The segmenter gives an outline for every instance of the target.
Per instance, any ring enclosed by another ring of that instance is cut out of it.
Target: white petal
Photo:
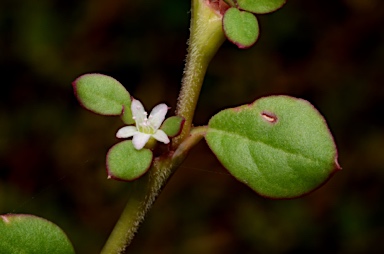
[[[164,120],[165,116],[166,115],[168,110],[168,106],[166,104],[162,103],[154,107],[151,112],[149,118],[149,120],[152,126],[157,130],[161,125]]]
[[[142,104],[139,100],[133,99],[132,98],[131,108],[132,114],[134,119],[136,123],[136,125],[142,123],[146,117],[147,117],[146,112]]]
[[[168,137],[163,130],[157,130],[155,134],[152,135],[155,139],[166,144],[168,144],[170,141]]]
[[[133,136],[132,142],[134,146],[137,150],[141,150],[145,145],[148,141],[151,135],[149,134],[141,133],[139,132]]]
[[[137,128],[134,126],[126,126],[121,128],[117,131],[116,136],[118,138],[127,138],[132,136],[136,134],[137,132]]]

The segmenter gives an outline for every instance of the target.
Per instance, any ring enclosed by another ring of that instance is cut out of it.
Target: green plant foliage
[[[70,254],[75,253],[71,243],[63,231],[56,225],[44,219],[31,215],[9,214],[0,216],[0,253],[19,254],[17,253],[30,254]]]
[[[130,95],[129,93],[120,82],[113,78],[102,74],[85,74],[76,79],[73,83],[73,86],[75,94],[80,103],[87,109],[96,113],[103,115],[118,115],[123,114],[123,121],[128,124],[134,123],[130,109],[131,101]]]
[[[130,125],[135,123],[130,106],[131,105],[123,105],[123,109],[121,115],[121,119],[125,124]],[[131,104],[130,102],[129,104]]]
[[[173,116],[171,117],[170,117],[165,120],[160,128],[162,130],[170,137],[174,137],[180,134],[182,128],[184,124],[185,120],[183,117],[177,116]]]
[[[210,148],[231,174],[261,195],[273,198],[291,198],[303,195],[315,189],[325,182],[339,167],[337,161],[337,153],[333,138],[323,118],[315,108],[307,101],[286,96],[272,96],[259,99],[252,104],[224,110],[213,116],[209,122],[209,128],[206,135],[206,139]]]
[[[127,140],[114,145],[108,152],[106,165],[107,163],[108,178],[112,178],[117,180],[130,181],[134,180],[138,178],[144,174],[149,168],[152,162],[153,154],[149,149],[144,148],[140,150],[135,149],[133,145],[131,140]]]
[[[286,0],[237,0],[238,8],[239,8],[243,10],[258,14],[262,14],[269,13],[275,11],[280,8],[285,4]]]
[[[229,8],[225,13],[223,19],[223,27],[226,37],[240,48],[248,48],[252,46],[256,42],[259,35],[259,29],[258,22],[256,18],[252,13],[241,11],[236,8]]]

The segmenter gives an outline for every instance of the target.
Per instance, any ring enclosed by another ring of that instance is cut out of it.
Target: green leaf
[[[123,105],[123,109],[121,114],[121,118],[124,123],[128,125],[134,124],[136,122],[133,119],[132,111],[131,110],[130,105],[126,106],[128,105]],[[131,104],[130,102],[129,104]]]
[[[101,74],[85,74],[76,79],[73,83],[74,92],[80,103],[87,109],[96,113],[104,115],[118,115],[122,114],[123,106],[130,109],[131,101],[130,95],[123,85],[115,79],[111,77]]]
[[[262,14],[269,13],[275,11],[283,6],[286,2],[286,0],[237,0],[238,8],[239,8],[243,10],[258,14]]]
[[[107,156],[107,164],[108,178],[117,179],[115,180],[131,181],[136,179],[143,175],[150,167],[152,162],[153,156],[152,152],[148,149],[144,148],[140,150],[135,149],[133,145],[131,140],[127,140],[119,143],[115,145],[108,151]]]
[[[165,120],[160,128],[162,130],[170,137],[174,137],[180,134],[181,131],[184,124],[185,120],[183,117],[177,116],[173,116],[171,117],[170,117]]]
[[[249,12],[241,11],[235,8],[229,8],[225,13],[223,19],[223,27],[226,37],[240,48],[248,48],[252,46],[256,42],[259,35],[259,29],[257,20],[255,16]]]
[[[273,198],[291,198],[303,195],[317,188],[325,182],[335,171],[340,169],[337,162],[337,151],[332,137],[324,119],[316,109],[307,101],[286,96],[272,96],[262,98],[249,105],[223,110],[211,118],[206,136],[207,143],[223,165],[234,176],[240,181],[246,184],[261,195]]]
[[[44,219],[32,215],[16,214],[0,215],[0,252],[12,254],[14,253],[33,254],[70,254],[75,253],[72,245],[63,231],[56,225]]]

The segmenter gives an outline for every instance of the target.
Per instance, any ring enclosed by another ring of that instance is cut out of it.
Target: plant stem
[[[141,222],[143,221],[146,214],[153,204],[156,198],[171,176],[183,161],[187,155],[189,150],[204,137],[207,129],[206,126],[193,128],[189,136],[179,147],[175,152],[171,152],[161,157],[155,158],[153,165],[149,170],[149,172],[132,183],[132,188],[125,208],[103,249],[100,254],[107,254],[124,253],[125,249],[132,240]]]
[[[178,100],[176,115],[179,115],[185,118],[185,123],[182,131],[180,135],[173,139],[173,147],[177,148],[188,135],[191,128],[194,114],[206,71],[211,60],[225,39],[224,33],[222,27],[222,15],[210,7],[208,0],[192,0],[191,23],[188,52],[181,90]]]
[[[196,106],[205,74],[209,63],[212,58],[225,39],[222,27],[222,15],[209,5],[210,0],[192,0],[191,21],[191,32],[185,70],[182,82],[182,86],[176,111],[176,114],[185,118],[185,123],[182,131],[180,135],[172,140],[172,147],[171,151],[162,156],[155,159],[152,166],[144,176],[132,183],[134,185],[126,206],[121,216],[103,249],[101,254],[108,254],[123,253],[133,238],[139,226],[158,195],[169,179],[185,158],[190,150],[205,134],[207,127],[198,127],[191,130],[193,117]]]

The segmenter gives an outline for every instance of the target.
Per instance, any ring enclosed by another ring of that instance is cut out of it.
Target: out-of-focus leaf
[[[19,254],[70,254],[75,253],[72,245],[63,231],[56,225],[49,221],[32,215],[16,214],[0,215],[0,253]]]

